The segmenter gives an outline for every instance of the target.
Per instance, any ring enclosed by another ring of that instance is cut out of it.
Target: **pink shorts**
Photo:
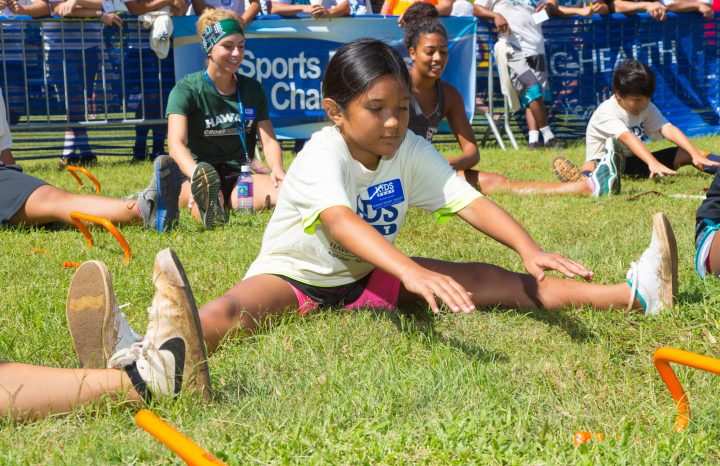
[[[343,307],[343,309],[356,309],[364,307],[382,307],[390,309],[394,309],[397,305],[400,286],[401,283],[399,279],[381,270],[376,268],[371,273],[370,279],[362,295],[355,301]],[[319,307],[319,303],[288,282],[297,296],[300,316]]]

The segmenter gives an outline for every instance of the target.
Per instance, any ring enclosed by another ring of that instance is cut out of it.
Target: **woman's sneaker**
[[[182,390],[197,393],[205,401],[212,399],[212,393],[204,341],[199,316],[187,278],[178,258],[171,249],[164,249],[157,254],[153,274],[153,281],[156,291],[152,304],[148,311],[150,320],[144,340],[118,352],[110,358],[109,368],[124,368],[139,395],[148,403],[152,400],[153,395],[173,396]]]
[[[191,191],[195,202],[198,208],[203,226],[207,229],[211,229],[220,224],[224,224],[227,221],[224,210],[218,199],[221,188],[221,181],[219,176],[215,169],[209,164],[205,162],[199,162],[193,173],[191,181]]]
[[[557,178],[562,182],[574,182],[586,179],[586,176],[581,173],[580,169],[571,161],[567,158],[562,156],[558,156],[553,159],[552,164],[553,170]]]
[[[179,218],[179,197],[184,177],[178,165],[170,156],[165,155],[155,159],[153,178],[147,188],[141,192],[137,202],[146,228],[153,229],[159,232],[168,231],[174,228]]]
[[[605,153],[598,163],[590,179],[593,189],[592,195],[596,197],[612,194],[619,194],[621,187],[621,177],[624,170],[625,161],[622,149],[615,138],[608,138],[605,145]]]
[[[656,314],[667,308],[669,309],[673,307],[678,290],[678,254],[676,240],[671,226],[664,213],[656,213],[653,218],[653,230],[650,245],[643,253],[638,261],[632,263],[627,274],[628,283],[631,287],[631,299],[637,296],[643,306],[646,315]]]
[[[104,263],[97,261],[89,261],[82,264],[75,273],[71,282],[66,303],[66,315],[69,328],[81,367],[94,368],[105,368],[109,357],[121,349],[128,347],[142,338],[131,329],[117,305],[110,274]]]

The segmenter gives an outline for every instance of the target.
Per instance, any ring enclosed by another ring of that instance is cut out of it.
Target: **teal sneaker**
[[[593,196],[598,197],[605,195],[618,194],[621,188],[621,176],[623,172],[625,162],[622,148],[619,143],[615,138],[608,138],[605,147],[605,154],[597,164],[591,178],[593,185]]]
[[[221,181],[219,176],[215,169],[209,164],[205,162],[200,162],[196,167],[193,173],[191,181],[191,191],[198,208],[203,226],[207,229],[211,229],[218,225],[226,223],[227,219],[223,208],[219,201],[219,193],[221,189]]]
[[[705,278],[708,268],[707,261],[713,241],[720,226],[709,219],[703,217],[703,222],[698,224],[697,229],[703,228],[696,236],[695,270],[701,278]]]

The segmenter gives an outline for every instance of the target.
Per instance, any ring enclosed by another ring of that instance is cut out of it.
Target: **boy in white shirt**
[[[596,161],[601,158],[608,138],[613,138],[615,151],[622,151],[625,158],[625,174],[652,178],[654,176],[674,175],[679,167],[690,164],[708,173],[716,173],[720,162],[720,156],[696,148],[680,130],[666,120],[654,104],[650,102],[656,86],[654,73],[647,65],[636,60],[629,60],[617,68],[613,75],[613,96],[598,107],[591,118],[587,128],[586,139],[586,161],[581,167],[582,175],[567,158],[559,157],[552,161],[555,172],[561,181],[577,180],[589,174],[594,170]],[[657,141],[663,137],[674,143],[677,147],[668,148],[651,153],[644,145],[643,141],[648,138],[652,141]]]
[[[564,150],[551,131],[548,121],[545,102],[551,100],[549,86],[543,34],[541,24],[536,24],[533,15],[549,7],[544,1],[530,0],[477,0],[474,5],[473,15],[486,20],[494,21],[499,32],[498,37],[514,50],[508,61],[511,82],[526,113],[529,131],[528,150],[533,151],[540,149],[539,136],[542,132],[545,149]]]

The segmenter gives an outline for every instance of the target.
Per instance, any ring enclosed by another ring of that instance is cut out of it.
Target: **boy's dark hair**
[[[429,3],[420,1],[413,4],[407,9],[403,16],[405,24],[404,42],[407,49],[411,48],[416,49],[418,41],[422,35],[436,33],[442,35],[447,40],[447,32],[443,24],[437,19],[439,15],[435,6]]]
[[[346,111],[351,101],[358,96],[363,94],[374,80],[382,76],[392,75],[407,88],[407,93],[412,93],[411,78],[407,67],[402,57],[394,48],[379,40],[368,38],[361,38],[345,44],[338,50],[328,63],[323,80],[322,87],[323,98],[328,98],[334,101],[342,112]]]
[[[630,95],[637,95],[649,98],[652,98],[656,87],[656,79],[654,73],[646,64],[636,60],[632,59],[625,62],[616,68],[613,74],[612,82],[613,92],[624,98]]]

